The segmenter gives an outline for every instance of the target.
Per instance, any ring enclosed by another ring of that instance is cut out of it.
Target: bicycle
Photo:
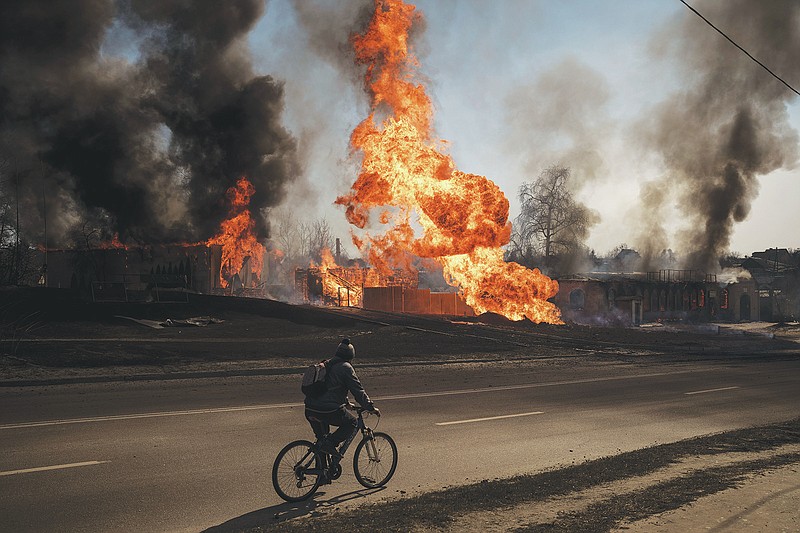
[[[329,483],[342,475],[341,461],[351,443],[360,431],[363,437],[356,447],[353,458],[353,466],[355,477],[361,485],[367,488],[376,488],[385,485],[392,477],[397,467],[398,455],[396,444],[388,434],[374,431],[364,421],[364,408],[357,407],[357,426],[351,435],[340,445],[338,457],[327,454],[320,449],[319,440],[313,443],[307,440],[296,440],[286,445],[278,454],[273,465],[272,480],[275,491],[283,499],[289,502],[298,502],[309,498],[316,492],[320,485]]]

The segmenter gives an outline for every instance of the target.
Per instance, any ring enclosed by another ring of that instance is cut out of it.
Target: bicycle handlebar
[[[364,407],[349,402],[346,404],[346,408],[354,410],[359,414],[366,412],[370,412],[375,413],[380,417],[379,411],[373,407],[373,409],[364,408]]]

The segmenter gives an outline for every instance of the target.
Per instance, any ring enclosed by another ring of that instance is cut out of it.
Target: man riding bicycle
[[[355,350],[349,339],[345,337],[338,346],[335,355],[326,364],[327,373],[326,378],[327,390],[318,397],[305,396],[305,415],[313,430],[322,451],[335,457],[339,455],[337,446],[356,431],[357,419],[347,408],[349,403],[347,396],[349,391],[362,407],[380,416],[380,411],[375,407],[363,387],[351,363],[355,355]],[[329,434],[331,424],[339,427],[334,433]]]

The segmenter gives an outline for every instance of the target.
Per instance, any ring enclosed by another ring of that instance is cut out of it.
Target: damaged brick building
[[[222,249],[219,245],[192,244],[188,245],[158,245],[98,248],[89,250],[53,249],[47,251],[47,271],[39,283],[50,287],[73,289],[94,300],[135,301],[164,301],[185,299],[185,291],[209,294],[234,294],[242,296],[265,296],[259,277],[252,273],[247,260],[240,271],[230,278],[224,286],[220,277]],[[42,252],[42,265],[46,261]]]
[[[796,320],[800,313],[800,258],[784,249],[772,249],[755,253],[750,257],[728,264],[720,275],[708,274],[694,270],[662,270],[644,273],[616,273],[598,272],[559,278],[560,289],[555,301],[566,320],[578,323],[636,325],[647,322],[668,321],[699,322],[786,321]]]

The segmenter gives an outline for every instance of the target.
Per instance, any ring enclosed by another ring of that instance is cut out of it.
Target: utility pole
[[[48,287],[48,244],[47,221],[46,189],[45,176],[43,162],[40,158],[40,165],[42,176],[42,192],[43,208],[44,230],[44,262],[42,272],[43,283],[44,287]]]
[[[12,275],[15,285],[19,285],[19,274],[21,258],[20,255],[20,236],[19,213],[19,174],[17,160],[15,157],[14,162],[14,174],[15,192],[16,212],[15,235],[15,245],[13,269],[13,273]]]

